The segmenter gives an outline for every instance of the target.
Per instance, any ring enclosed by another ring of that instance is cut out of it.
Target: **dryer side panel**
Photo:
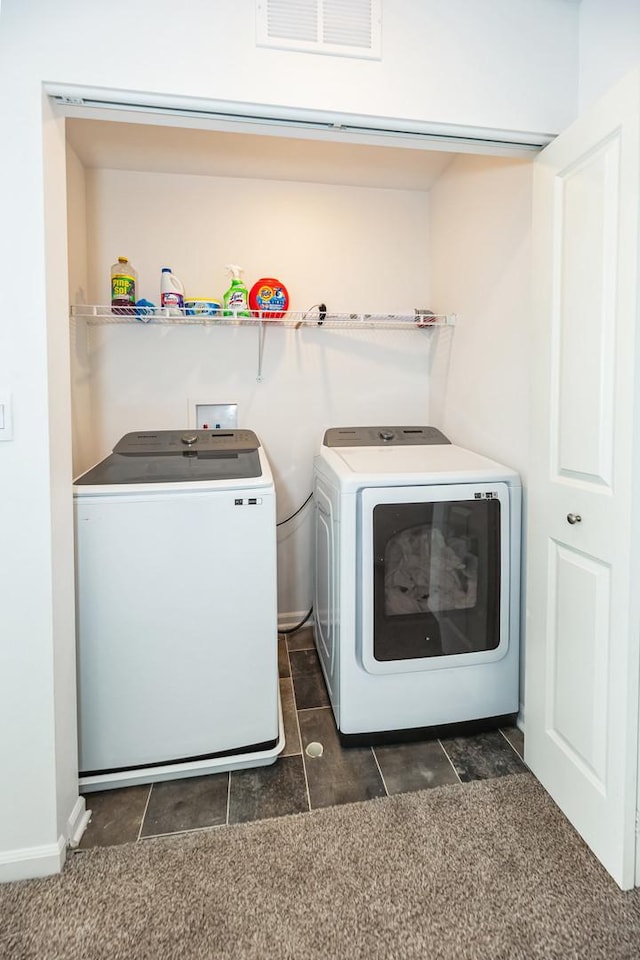
[[[336,562],[335,511],[330,497],[322,485],[316,480],[314,493],[315,505],[315,525],[314,630],[315,642],[330,697],[333,702],[335,696],[336,636],[339,625],[337,621],[336,582]]]

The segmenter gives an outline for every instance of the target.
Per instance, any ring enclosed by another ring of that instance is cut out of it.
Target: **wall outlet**
[[[195,418],[195,425],[196,429],[233,429],[237,428],[238,422],[238,403],[221,403],[197,402],[194,404]]]

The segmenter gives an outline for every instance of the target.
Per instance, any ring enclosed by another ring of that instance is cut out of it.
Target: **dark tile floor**
[[[149,837],[202,829],[308,811],[312,809],[438,786],[525,772],[522,734],[516,727],[467,737],[374,747],[341,748],[314,646],[311,628],[304,628],[294,635],[279,640],[279,668],[286,741],[283,755],[271,766],[88,794],[86,799],[93,816],[78,849],[140,841]],[[310,756],[305,752],[310,743],[323,744],[322,756]]]

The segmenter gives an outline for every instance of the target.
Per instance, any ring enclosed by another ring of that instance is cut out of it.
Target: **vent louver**
[[[319,53],[369,59],[381,59],[381,0],[256,0],[256,21],[257,45],[313,53]]]

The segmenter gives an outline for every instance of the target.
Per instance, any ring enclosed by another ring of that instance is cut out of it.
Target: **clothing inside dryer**
[[[496,648],[499,642],[500,552],[500,504],[498,500],[480,499],[401,504],[378,504],[373,511],[374,541],[374,657],[384,661],[466,653]]]

